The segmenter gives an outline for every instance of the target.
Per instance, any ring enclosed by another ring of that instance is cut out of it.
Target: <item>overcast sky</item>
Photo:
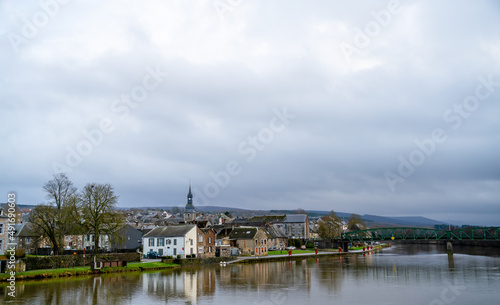
[[[113,184],[121,207],[185,205],[189,181],[194,189],[195,205],[212,205],[256,209],[309,209],[393,216],[425,216],[444,221],[500,226],[500,4],[496,1],[283,1],[236,0],[182,1],[79,1],[57,0],[26,1],[4,0],[0,2],[0,140],[0,194],[6,203],[8,191],[17,191],[20,204],[37,204],[45,201],[42,185],[57,172],[64,171],[79,189],[89,182]]]

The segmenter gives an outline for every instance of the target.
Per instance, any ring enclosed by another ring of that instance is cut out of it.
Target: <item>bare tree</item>
[[[110,184],[96,184],[92,183],[85,186],[81,194],[82,205],[81,208],[84,224],[94,236],[94,253],[98,254],[100,235],[105,236],[106,235],[117,243],[119,238],[118,233],[119,229],[123,226],[124,220],[123,215],[115,211],[118,196],[115,195],[113,188]]]
[[[318,229],[320,237],[329,240],[333,244],[336,240],[340,238],[342,233],[342,224],[336,213],[332,210],[328,215],[320,218],[318,222],[319,225]]]
[[[30,213],[30,220],[33,225],[33,231],[39,236],[47,238],[51,244],[55,255],[62,254],[63,246],[63,239],[64,235],[72,233],[78,226],[78,222],[79,218],[77,208],[78,198],[77,193],[77,189],[64,173],[53,175],[53,179],[44,184],[43,188],[46,193],[46,197],[49,201],[48,204],[37,205]]]

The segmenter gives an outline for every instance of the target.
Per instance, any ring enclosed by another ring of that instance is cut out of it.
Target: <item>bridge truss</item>
[[[391,227],[389,228],[378,228],[348,232],[342,233],[342,240],[355,241],[393,240],[475,240],[479,240],[500,241],[500,227],[492,227],[472,228],[449,230],[432,229],[408,227]]]

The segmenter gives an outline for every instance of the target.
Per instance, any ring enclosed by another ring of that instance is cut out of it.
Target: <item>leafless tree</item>
[[[64,173],[53,175],[53,179],[44,184],[43,188],[46,193],[46,197],[49,201],[48,203],[36,206],[30,213],[30,221],[33,225],[33,229],[36,234],[49,240],[53,248],[54,254],[61,254],[63,249],[63,239],[64,235],[72,233],[78,226],[79,218],[77,208],[78,198],[77,193],[77,189]]]
[[[81,194],[81,211],[84,224],[90,232],[92,234],[94,234],[94,251],[96,255],[98,253],[100,236],[105,235],[116,242],[119,238],[118,234],[118,230],[123,226],[124,218],[122,214],[116,211],[116,206],[118,197],[114,193],[113,187],[109,184],[102,184],[88,183],[84,188]]]

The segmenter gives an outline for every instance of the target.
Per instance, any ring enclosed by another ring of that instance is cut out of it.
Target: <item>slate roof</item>
[[[282,222],[287,217],[284,215],[268,215],[264,216],[255,216],[249,219],[248,218],[248,222]]]
[[[280,229],[274,225],[272,225],[268,227],[269,234],[270,233],[273,237],[274,238],[288,238],[286,234]]]
[[[183,226],[169,226],[157,227],[152,230],[143,236],[146,237],[178,237],[185,236],[189,231],[195,227],[195,225],[187,225]]]
[[[229,239],[253,239],[257,232],[257,228],[248,228],[241,227],[237,228],[234,228],[229,235]]]
[[[16,234],[15,235],[19,237],[31,237],[35,236],[35,233],[33,231],[32,225],[29,223],[24,223],[20,224],[16,224],[15,227]]]
[[[208,231],[213,230],[214,232],[214,234],[216,234],[216,230],[212,228],[202,228],[200,229],[205,235]]]
[[[306,219],[307,215],[305,214],[288,214],[285,219],[284,222],[287,223],[302,223],[306,222]]]

